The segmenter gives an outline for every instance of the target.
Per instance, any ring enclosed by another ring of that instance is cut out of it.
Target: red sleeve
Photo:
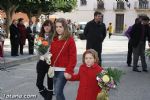
[[[71,81],[79,81],[80,79],[80,74],[79,73],[77,74],[72,74],[72,76],[70,80]]]
[[[81,72],[82,68],[81,65],[79,71],[77,74],[72,74],[71,79],[68,80],[71,81],[79,81],[80,79],[80,75],[82,71]]]
[[[100,65],[100,73],[103,69],[104,70]]]
[[[75,42],[73,38],[71,38],[73,37],[69,38],[68,42],[69,40],[69,53],[68,51],[69,55],[69,63],[66,67],[66,72],[70,74],[72,74],[74,71],[74,67],[76,66],[77,58],[77,54]]]
[[[102,67],[98,65],[97,68],[97,73],[99,73],[103,70],[105,69],[103,68]]]

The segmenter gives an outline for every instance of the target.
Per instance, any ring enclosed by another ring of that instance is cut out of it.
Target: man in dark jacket
[[[29,26],[25,29],[27,29],[27,34],[28,44],[29,54],[32,55],[34,54],[34,38],[33,27],[33,23],[31,19],[29,22]]]
[[[100,12],[96,11],[94,14],[94,19],[87,23],[84,30],[84,35],[85,35],[87,40],[86,49],[91,49],[91,48],[97,51],[98,53],[99,61],[99,65],[101,65],[102,61],[101,57],[102,49],[102,43],[106,36],[106,29],[105,25],[102,21],[102,14]]]
[[[17,26],[17,22],[18,24],[17,20],[13,20],[12,24],[10,26],[10,35],[11,49],[11,56],[18,56],[19,43],[20,39],[20,35],[18,27]]]
[[[145,58],[145,50],[146,38],[148,38],[149,44],[150,47],[150,33],[148,24],[149,22],[149,18],[147,16],[143,16],[142,19],[141,23],[135,24],[133,26],[131,32],[131,41],[133,48],[133,71],[140,72],[142,71],[138,70],[137,65],[139,57],[140,55],[142,67],[144,72],[148,72],[147,67],[146,61]]]
[[[132,57],[133,50],[132,46],[131,35],[132,26],[128,26],[130,27],[126,30],[128,31],[125,31],[125,37],[126,35],[129,40],[128,41],[128,48],[127,57],[127,61],[128,67],[131,67]],[[137,24],[142,23],[138,20],[140,19],[138,18],[135,19],[135,24]]]

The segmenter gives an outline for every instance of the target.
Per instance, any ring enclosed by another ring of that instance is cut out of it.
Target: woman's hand
[[[66,79],[71,79],[71,75],[70,74],[65,72],[64,75]]]

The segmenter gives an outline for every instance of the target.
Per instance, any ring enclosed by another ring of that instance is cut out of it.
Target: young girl
[[[82,62],[83,60],[83,64],[80,66],[79,73],[77,74],[75,74],[67,78],[72,78],[69,80],[76,81],[80,81],[79,85],[78,92],[76,100],[96,100],[96,98],[98,94],[101,90],[101,89],[98,85],[96,78],[96,75],[101,72],[103,68],[98,65],[98,60],[99,62],[97,52],[93,49],[88,49],[83,55]]]
[[[46,74],[47,74],[49,67],[49,66],[46,62],[45,60],[39,60],[37,63],[36,70],[37,68],[37,80],[36,84],[39,90],[39,92],[42,96],[44,99],[45,100],[52,100],[53,88],[53,79],[48,77],[46,78],[48,78],[47,81],[47,85],[48,89],[43,85],[44,79]],[[40,36],[44,38],[49,41],[49,46],[51,43],[53,32],[53,24],[50,20],[46,20],[43,24],[41,30],[41,31],[39,35]]]
[[[69,32],[68,29],[67,23],[65,19],[64,18],[60,18],[55,21],[55,28],[56,32],[52,42],[51,44],[50,51],[52,54],[51,62],[53,67],[54,67],[55,71],[54,82],[54,89],[56,96],[56,100],[65,100],[65,97],[63,91],[65,85],[67,81],[66,78],[69,76],[65,74],[65,72],[71,74],[74,72],[74,68],[76,64],[77,59],[77,55],[75,42],[73,38]]]

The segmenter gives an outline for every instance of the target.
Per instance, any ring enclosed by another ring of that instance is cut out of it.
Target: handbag
[[[57,56],[52,67],[51,65],[48,70],[48,76],[49,78],[53,78],[55,74],[55,70],[53,66],[55,66],[56,60],[57,62],[59,55],[60,57],[60,54],[62,51],[67,42],[67,40],[66,40],[60,51]]]
[[[53,78],[54,77],[54,73],[55,73],[54,67],[50,66],[48,70],[48,76],[49,78]]]

